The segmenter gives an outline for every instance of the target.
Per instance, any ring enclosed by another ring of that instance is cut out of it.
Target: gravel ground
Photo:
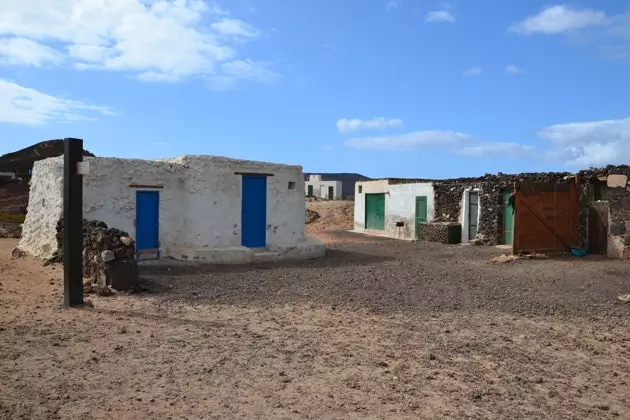
[[[12,260],[6,256],[14,242],[0,239],[0,379],[0,418],[109,418],[132,419],[152,418],[389,419],[517,419],[630,418],[630,304],[621,303],[616,296],[630,292],[630,264],[618,261],[564,258],[493,264],[488,261],[501,252],[494,248],[414,243],[328,232],[326,238],[334,238],[326,259],[293,264],[223,267],[164,262],[142,266],[143,282],[153,292],[92,298],[94,309],[60,309],[61,279],[59,267],[44,267],[26,258]]]
[[[294,263],[232,267],[205,267],[194,264],[165,264],[148,265],[143,268],[144,277],[162,289],[175,286],[164,298],[194,303],[199,301],[236,305],[273,305],[300,302],[352,308],[363,307],[379,313],[454,311],[493,311],[512,314],[574,316],[590,318],[605,317],[625,322],[630,306],[616,300],[618,295],[630,292],[630,264],[599,258],[560,257],[555,259],[524,259],[502,264],[494,264],[489,260],[505,251],[493,247],[455,246],[419,242],[411,243],[344,232],[327,232],[335,243],[329,246],[326,259]]]

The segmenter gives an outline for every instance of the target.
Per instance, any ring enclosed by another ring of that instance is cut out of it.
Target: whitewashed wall
[[[305,182],[305,190],[307,193],[309,185],[313,186],[313,196],[323,198],[328,198],[328,188],[333,186],[333,195],[334,199],[342,199],[342,181],[331,181],[313,180],[309,180]],[[324,194],[321,193],[322,186],[324,190]]]
[[[23,226],[21,239],[18,246],[23,250],[39,258],[50,258],[57,251],[56,230],[58,221],[62,218],[63,212],[63,157],[56,157],[35,162],[30,183],[29,201],[25,220]]]
[[[389,185],[389,194],[386,198],[386,207],[385,230],[387,234],[394,234],[395,223],[399,221],[405,222],[405,237],[409,239],[417,237],[417,232],[415,231],[416,203],[416,197],[423,196],[427,196],[427,221],[432,221],[435,216],[434,191],[432,183],[412,183],[408,184],[399,184]]]
[[[205,156],[185,156],[180,158],[159,161],[107,158],[88,158],[89,173],[83,176],[84,218],[100,220],[135,237],[136,191],[144,188],[132,188],[130,184],[161,186],[160,191],[159,221],[161,253],[166,256],[177,254],[180,249],[202,247],[228,247],[241,245],[241,204],[242,176],[234,172],[266,173],[274,176],[267,176],[267,245],[292,244],[304,239],[304,182],[301,167]],[[40,258],[49,258],[56,249],[55,230],[63,209],[62,159],[55,158],[36,162],[31,183],[31,196],[21,244],[25,250]],[[295,187],[289,190],[289,182]]]
[[[427,196],[427,217],[430,222],[435,216],[435,197],[432,183],[389,184],[388,180],[377,180],[375,181],[356,182],[355,187],[354,230],[360,232],[365,232],[365,194],[385,193],[385,231],[381,233],[391,236],[395,233],[397,238],[399,233],[395,231],[395,223],[399,221],[405,222],[405,229],[402,236],[410,239],[415,237],[415,217],[416,197]]]

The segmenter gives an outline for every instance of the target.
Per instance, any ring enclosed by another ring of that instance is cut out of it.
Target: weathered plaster
[[[417,237],[415,222],[416,197],[427,196],[427,220],[431,221],[435,217],[434,194],[432,182],[420,183],[396,184],[390,185],[386,179],[374,181],[358,182],[355,187],[355,204],[354,231],[365,232],[365,194],[380,193],[385,193],[385,231],[375,231],[374,233],[398,237],[399,232],[395,228],[396,221],[405,223],[402,239],[413,239]],[[358,193],[360,185],[362,192]]]
[[[135,237],[136,191],[142,190],[129,185],[151,186],[160,193],[159,214],[159,235],[161,254],[177,258],[200,249],[215,250],[241,246],[241,203],[242,175],[237,173],[261,173],[273,175],[267,177],[267,245],[282,249],[289,249],[306,241],[304,234],[304,183],[301,167],[206,156],[184,156],[179,158],[155,161],[109,158],[88,158],[90,172],[83,176],[84,201],[83,206],[84,218],[104,221],[109,225],[128,232]],[[62,160],[57,158],[37,162],[34,167],[29,205],[22,243],[25,251],[42,258],[50,257],[57,247],[52,240],[54,227],[62,212],[63,204],[62,173]],[[324,254],[323,245],[314,254]]]
[[[469,219],[470,209],[470,192],[478,192],[478,205],[477,220],[478,234],[483,234],[479,229],[480,225],[482,210],[482,197],[481,190],[477,188],[468,187],[464,189],[460,206],[460,217],[459,222],[462,227],[462,242],[464,243],[476,239],[469,237],[470,217]]]
[[[20,249],[41,258],[50,258],[57,249],[56,231],[58,221],[63,217],[63,157],[58,157],[35,162],[30,184],[30,192],[27,213],[22,230],[22,235],[19,245]]]

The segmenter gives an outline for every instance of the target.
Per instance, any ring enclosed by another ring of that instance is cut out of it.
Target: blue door
[[[267,181],[266,176],[250,175],[243,175],[242,178],[242,245],[246,247],[256,248],[266,246],[267,203]]]
[[[144,250],[154,250],[156,257],[159,257],[159,191],[136,191],[136,251],[139,253]]]

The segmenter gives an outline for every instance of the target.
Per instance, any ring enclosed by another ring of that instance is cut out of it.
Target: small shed
[[[172,257],[178,259],[204,260],[213,263],[240,263],[261,260],[300,259],[322,257],[325,251],[322,243],[304,235],[304,182],[301,167],[208,156],[183,156],[178,158],[153,161],[134,159],[104,158],[86,158],[87,173],[83,176],[83,215],[85,219],[104,221],[108,225],[127,232],[135,239],[137,248],[142,258]],[[20,248],[38,258],[49,258],[57,250],[56,229],[63,212],[63,158],[59,157],[35,162],[32,176],[28,209]]]

